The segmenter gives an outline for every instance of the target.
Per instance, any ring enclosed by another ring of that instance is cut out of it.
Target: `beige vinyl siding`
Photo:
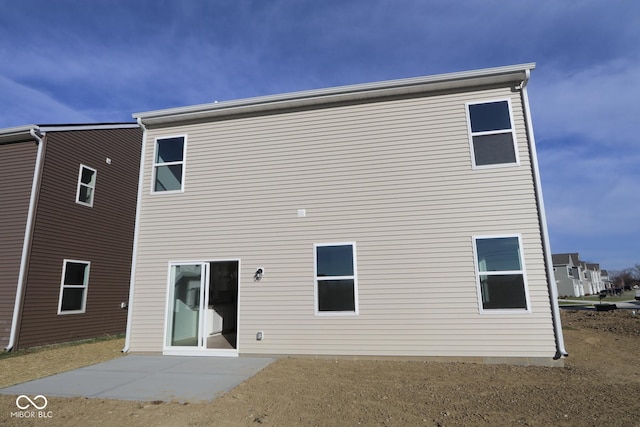
[[[550,357],[556,354],[531,168],[520,96],[509,89],[490,90],[397,100],[195,124],[149,130],[147,138],[131,339],[131,351],[161,351],[165,320],[168,262],[240,258],[239,353],[379,355],[414,356]],[[472,236],[519,234],[522,238],[531,313],[479,313]],[[357,242],[359,316],[314,316],[313,243]],[[473,170],[467,128],[465,102],[511,98],[517,137],[520,166]],[[180,194],[150,194],[153,146],[155,137],[187,134],[185,192]],[[263,280],[255,283],[252,278],[257,266],[266,268]],[[255,332],[263,331],[266,339],[256,342]],[[297,209],[306,209],[306,217],[297,217]]]

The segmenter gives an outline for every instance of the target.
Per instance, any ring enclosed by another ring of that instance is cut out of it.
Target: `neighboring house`
[[[578,253],[566,253],[562,254],[552,254],[554,272],[559,296],[564,297],[569,296],[580,297],[585,295],[584,281],[583,280],[585,274],[582,268]]]
[[[586,295],[592,295],[608,288],[609,278],[606,270],[601,270],[599,264],[595,263],[587,263],[579,259],[579,253],[564,253],[560,254],[552,254],[554,271],[559,297],[580,297]]]
[[[591,288],[591,294],[596,294],[605,289],[604,283],[601,274],[600,265],[596,263],[586,263],[586,271]]]
[[[586,262],[582,261],[580,261],[580,277],[582,281],[585,295],[589,295],[593,294],[593,288],[591,280],[591,276],[587,270]]]
[[[607,270],[601,270],[601,276],[605,289],[609,289],[612,287],[611,280],[609,274]]]
[[[0,130],[0,204],[2,211],[0,218],[0,341],[5,349],[22,348],[125,332],[127,311],[120,308],[128,299],[140,153],[142,133],[137,123],[122,124],[60,125],[34,125]]]
[[[548,364],[565,354],[526,88],[532,64],[316,90],[134,114],[145,129],[126,351],[187,355],[306,355],[432,357],[481,361]]]

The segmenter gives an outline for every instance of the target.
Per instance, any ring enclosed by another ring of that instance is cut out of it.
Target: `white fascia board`
[[[48,132],[72,131],[89,130],[121,129],[130,128],[138,128],[140,124],[132,122],[130,123],[114,123],[92,124],[80,124],[58,125],[35,125],[35,124],[9,128],[0,129],[0,144],[31,140],[34,139],[31,132],[34,131],[41,135]]]
[[[14,127],[10,128],[0,129],[0,144],[7,143],[30,140],[34,139],[31,133],[32,130],[37,130],[39,126],[35,125],[26,125],[24,126]]]
[[[305,91],[212,103],[132,114],[134,118],[141,120],[145,125],[156,125],[195,120],[199,120],[237,114],[258,113],[280,109],[307,107],[338,102],[364,100],[383,97],[405,95],[455,89],[494,84],[521,83],[527,79],[529,71],[535,68],[535,63],[524,64],[420,77],[361,84]]]
[[[58,125],[42,125],[38,126],[39,130],[44,133],[49,132],[71,131],[90,130],[122,129],[129,128],[138,128],[140,124],[132,122],[130,123],[113,123],[91,124],[80,124]]]

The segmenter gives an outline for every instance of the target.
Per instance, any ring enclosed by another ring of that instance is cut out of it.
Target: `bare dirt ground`
[[[175,402],[137,402],[79,398],[49,398],[50,419],[12,419],[10,413],[15,410],[15,396],[0,396],[0,425],[21,426],[57,425],[72,426],[250,426],[407,426],[640,426],[640,313],[634,317],[629,309],[609,312],[562,311],[563,327],[569,356],[563,368],[530,367],[406,361],[366,361],[296,358],[279,359],[255,376],[211,403],[182,404]],[[0,387],[119,356],[123,340],[112,340],[78,346],[58,348],[20,356],[0,359]]]

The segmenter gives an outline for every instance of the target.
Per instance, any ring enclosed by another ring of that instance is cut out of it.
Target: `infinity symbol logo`
[[[33,398],[33,400],[29,397],[25,395],[21,395],[16,398],[16,405],[19,409],[24,410],[32,406],[39,410],[46,408],[48,402],[45,396],[41,395],[38,395]],[[41,406],[36,403],[39,399],[43,402]],[[24,406],[19,403],[24,401],[25,400],[28,402]]]

